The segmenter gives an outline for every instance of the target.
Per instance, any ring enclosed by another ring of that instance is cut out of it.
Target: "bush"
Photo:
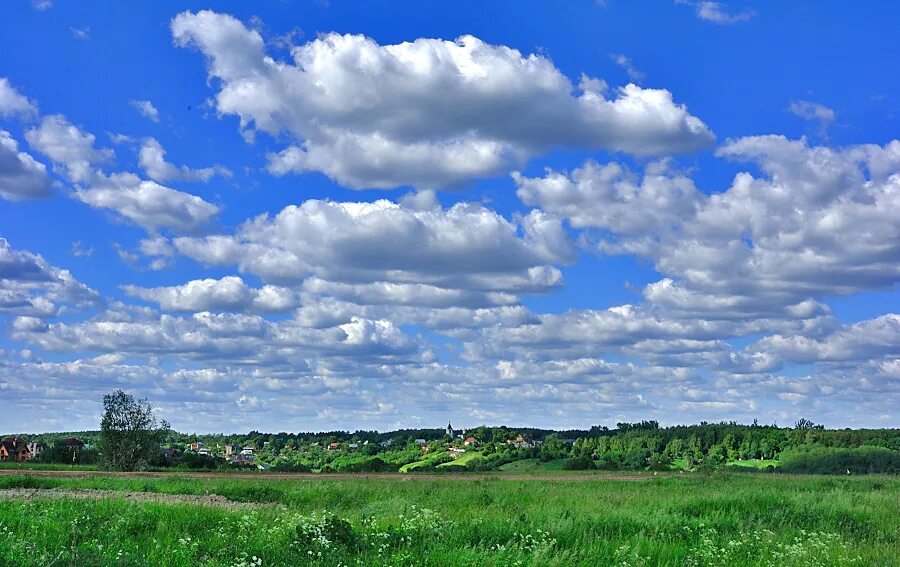
[[[564,463],[563,468],[565,470],[590,470],[597,469],[592,459],[586,456],[580,456],[569,459]]]
[[[849,449],[838,449],[818,447],[806,447],[782,453],[779,471],[786,473],[828,474],[886,474],[895,474],[900,473],[900,452],[878,447],[864,447]]]
[[[302,523],[296,527],[297,538],[296,543],[303,548],[314,547],[323,543],[334,544],[353,550],[359,549],[360,543],[360,537],[347,520],[333,516],[327,516],[319,520],[314,519]]]
[[[307,473],[311,472],[311,468],[303,463],[287,461],[283,460],[276,463],[271,469],[278,472],[290,472]]]
[[[378,457],[369,457],[361,460],[341,465],[338,472],[396,472],[399,467],[394,464],[386,462]]]
[[[190,452],[186,452],[174,460],[176,468],[198,470],[202,469],[209,470],[218,468],[221,463],[221,461],[211,456]]]

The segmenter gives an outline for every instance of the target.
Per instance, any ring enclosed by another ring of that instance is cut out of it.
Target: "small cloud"
[[[72,245],[71,253],[77,257],[91,257],[94,251],[93,247],[84,247],[81,241],[75,241]]]
[[[253,396],[242,395],[236,400],[236,404],[241,408],[253,409],[258,407],[262,404],[259,399]]]
[[[116,144],[126,144],[135,142],[135,138],[131,136],[124,134],[111,132],[107,132],[107,135],[112,142]]]
[[[140,114],[154,122],[159,122],[159,113],[150,100],[131,100],[130,105],[136,109],[137,109]]]
[[[53,3],[52,0],[32,0],[32,6],[37,10],[42,11],[46,11],[52,8]]]
[[[728,10],[727,6],[719,2],[708,0],[704,0],[694,3],[687,0],[676,0],[676,4],[685,4],[695,6],[696,15],[700,20],[722,25],[728,25],[751,20],[756,14],[753,10],[747,9],[735,13]]]
[[[286,33],[274,36],[269,42],[274,48],[290,50],[295,45],[297,41],[303,37],[304,33],[302,29],[298,26],[296,26]]]
[[[85,40],[90,38],[91,31],[90,27],[80,27],[82,28],[74,27],[69,27],[70,30],[74,38]]]
[[[834,122],[836,115],[833,109],[819,103],[808,101],[799,100],[797,101],[791,101],[789,108],[790,112],[803,119],[809,121],[817,122],[819,127],[819,133],[823,138],[827,138],[827,131],[830,125]]]
[[[611,54],[611,58],[614,63],[624,69],[631,81],[635,83],[641,83],[645,78],[645,73],[642,72],[635,67],[631,59],[623,54]]]
[[[118,243],[114,243],[113,245],[120,259],[127,265],[132,268],[139,268],[140,256],[131,252],[124,248]]]

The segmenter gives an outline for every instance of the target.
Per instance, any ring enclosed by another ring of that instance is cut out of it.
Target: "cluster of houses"
[[[0,441],[0,462],[23,462],[35,460],[46,450],[46,446],[40,441],[30,441],[16,437],[9,437]],[[86,445],[82,441],[76,438],[67,438],[57,442],[63,445],[77,450],[82,448]]]
[[[205,456],[224,459],[231,463],[249,465],[253,464],[255,460],[255,454],[256,448],[251,445],[242,446],[238,445],[227,444],[221,449],[218,445],[214,450],[207,446],[201,441],[196,441],[186,447],[185,452]],[[181,455],[177,449],[166,449],[162,452],[166,458],[175,458]]]
[[[474,436],[467,435],[466,429],[459,430],[455,430],[449,421],[445,431],[445,436],[449,439],[448,448],[451,458],[456,459],[468,451],[465,447],[473,447],[478,443]],[[462,442],[463,448],[452,444],[455,442]],[[425,440],[416,440],[417,443]]]

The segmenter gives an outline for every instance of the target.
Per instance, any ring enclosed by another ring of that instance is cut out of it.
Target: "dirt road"
[[[197,479],[287,480],[302,481],[361,480],[430,481],[436,480],[469,481],[638,481],[674,475],[670,473],[661,473],[657,476],[652,473],[636,474],[604,473],[536,473],[532,474],[516,473],[461,473],[427,474],[371,473],[276,473],[266,472],[252,473],[230,472],[188,472],[184,471],[162,472],[123,472],[68,470],[41,470],[4,468],[0,470],[0,476],[13,475],[26,475],[40,477],[82,478],[91,477],[159,478],[170,477]]]
[[[170,503],[210,506],[231,509],[245,509],[275,506],[273,504],[246,502],[236,502],[215,494],[191,495],[89,489],[63,489],[59,488],[45,489],[15,488],[11,489],[0,489],[0,499],[18,501],[18,502],[36,499],[53,498],[90,499],[115,498],[138,502]]]

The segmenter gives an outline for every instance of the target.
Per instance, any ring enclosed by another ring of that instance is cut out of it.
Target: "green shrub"
[[[789,473],[830,474],[895,474],[900,473],[900,452],[884,448],[864,446],[850,449],[838,449],[819,447],[804,447],[784,452],[781,458],[780,472]]]
[[[596,465],[592,459],[586,456],[579,456],[567,460],[563,466],[563,470],[591,470],[596,469]]]
[[[360,538],[349,521],[335,516],[326,516],[320,519],[313,518],[303,522],[296,527],[297,538],[296,543],[303,548],[308,548],[318,546],[330,547],[336,545],[353,550],[358,549],[360,545]]]

